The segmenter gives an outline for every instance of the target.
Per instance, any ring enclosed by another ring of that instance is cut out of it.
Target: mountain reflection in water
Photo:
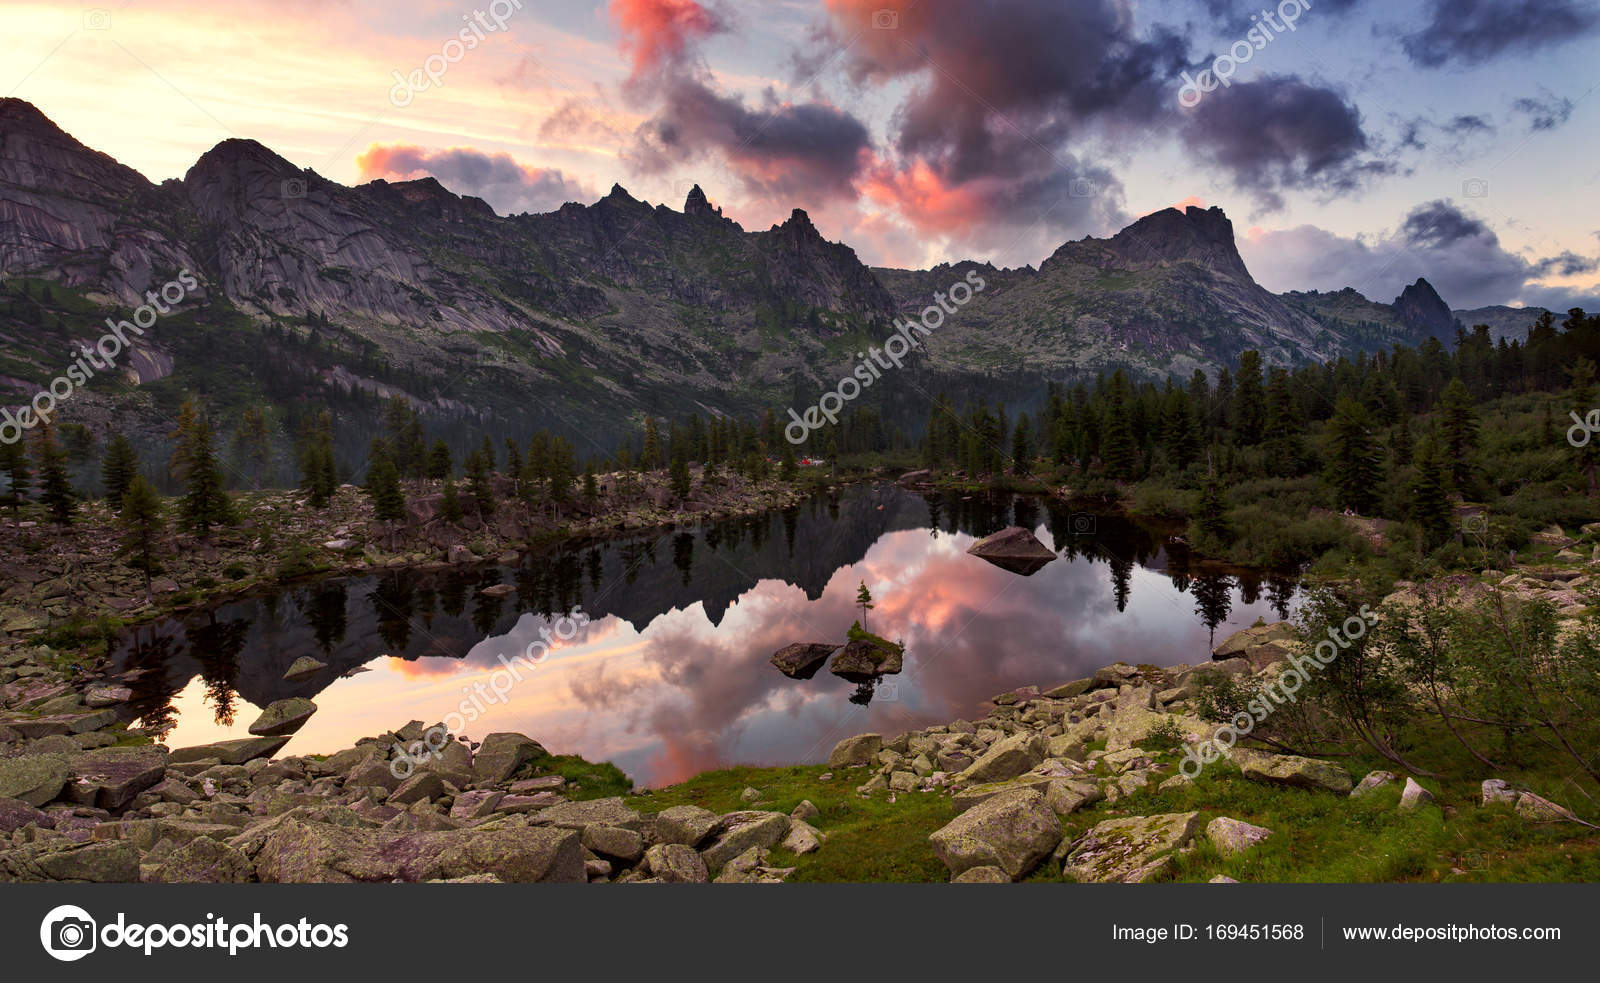
[[[400,571],[302,584],[129,630],[115,648],[119,669],[143,669],[134,686],[145,722],[169,722],[171,748],[243,736],[261,706],[292,696],[314,698],[320,709],[283,753],[328,753],[415,719],[431,723],[471,705],[478,714],[466,731],[475,739],[494,731],[526,732],[554,751],[613,761],[641,785],[660,786],[715,767],[815,762],[841,737],[868,731],[887,734],[976,714],[988,697],[1025,684],[1054,685],[1115,661],[1162,664],[1205,661],[1213,640],[1256,620],[1287,617],[1295,591],[1292,581],[1267,575],[1192,573],[1181,548],[1164,549],[1165,535],[1116,517],[1076,515],[1056,502],[1007,496],[961,498],[881,486],[852,486],[780,513],[530,554],[517,566],[424,572]],[[844,642],[861,580],[875,596],[867,627],[907,646],[903,673],[859,686],[822,670],[808,680],[789,679],[767,662],[773,652],[794,641]],[[965,553],[976,539],[1012,524],[1029,528],[1063,557],[1026,577]],[[474,697],[500,668],[565,614],[581,610],[591,622],[522,678],[503,702]],[[304,654],[328,664],[317,676],[294,684],[281,679],[291,662]],[[515,589],[504,597],[481,592],[500,583]]]

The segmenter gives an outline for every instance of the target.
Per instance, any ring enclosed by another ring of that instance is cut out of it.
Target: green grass
[[[1062,819],[1064,838],[1070,842],[1104,819],[1199,810],[1203,823],[1221,815],[1269,828],[1275,835],[1237,857],[1221,857],[1201,835],[1173,867],[1173,880],[1205,881],[1222,874],[1243,882],[1301,882],[1324,883],[1476,881],[1600,882],[1600,833],[1574,823],[1529,823],[1507,806],[1479,807],[1480,780],[1491,776],[1469,763],[1443,731],[1414,734],[1410,752],[1418,763],[1452,776],[1442,781],[1420,780],[1437,800],[1409,812],[1397,809],[1404,779],[1357,799],[1327,792],[1276,787],[1246,780],[1231,762],[1213,763],[1194,784],[1163,792],[1155,787],[1175,771],[1173,754],[1153,755],[1170,766],[1148,786],[1110,805],[1104,801]],[[821,811],[811,823],[829,837],[819,851],[802,857],[775,847],[769,862],[776,867],[796,867],[792,882],[940,882],[949,874],[933,853],[927,837],[957,815],[948,795],[918,792],[859,796],[854,789],[876,773],[871,769],[834,769],[831,781],[819,781],[824,765],[768,768],[737,767],[700,774],[678,785],[626,798],[630,806],[649,814],[677,805],[695,805],[720,813],[752,808],[787,813],[807,799]],[[1512,773],[1499,775],[1595,819],[1596,806],[1570,784],[1572,769],[1555,756],[1531,755]],[[1337,759],[1358,780],[1372,769],[1400,770],[1365,753]],[[1060,868],[1046,860],[1027,880],[1060,882]],[[616,794],[585,782],[575,798]],[[746,787],[762,793],[754,804],[740,799]]]
[[[789,813],[803,800],[810,800],[821,812],[809,822],[829,838],[817,852],[801,857],[779,848],[773,849],[769,864],[778,867],[797,867],[790,882],[920,882],[948,880],[948,874],[929,846],[927,835],[951,820],[955,814],[948,798],[934,793],[900,793],[892,804],[884,792],[875,793],[870,799],[856,795],[855,788],[874,773],[868,769],[838,769],[827,783],[818,778],[830,770],[823,766],[768,768],[738,767],[700,774],[684,783],[628,799],[630,806],[650,814],[677,805],[694,805],[721,813],[751,808]],[[762,798],[753,804],[742,801],[740,795],[747,786],[762,792]]]

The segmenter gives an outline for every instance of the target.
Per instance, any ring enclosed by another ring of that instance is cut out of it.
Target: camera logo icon
[[[1072,513],[1069,518],[1069,530],[1071,535],[1085,535],[1090,536],[1095,535],[1097,528],[1097,517],[1091,513]]]
[[[83,27],[88,30],[105,30],[111,27],[111,14],[109,10],[102,8],[96,8],[83,11]]]
[[[878,700],[884,702],[900,702],[900,688],[898,682],[894,680],[883,680],[878,683],[875,696]]]
[[[307,182],[301,178],[290,178],[281,181],[281,197],[288,199],[305,199],[307,192]]]
[[[1489,196],[1489,183],[1487,179],[1476,177],[1465,179],[1462,184],[1463,198],[1485,198]]]
[[[871,24],[874,29],[881,30],[897,30],[900,25],[900,11],[892,9],[879,9],[871,15]]]
[[[1488,530],[1487,516],[1481,512],[1463,517],[1462,527],[1464,532],[1479,535],[1486,534]]]
[[[1074,178],[1069,184],[1069,196],[1079,198],[1095,197],[1099,191],[1098,186],[1091,180],[1084,178]]]
[[[40,933],[42,945],[47,952],[57,960],[71,962],[82,958],[96,949],[98,935],[96,922],[84,909],[71,905],[62,905],[51,910],[42,920]]]

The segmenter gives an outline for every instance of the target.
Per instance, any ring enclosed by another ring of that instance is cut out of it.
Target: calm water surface
[[[563,614],[582,611],[591,623],[494,703],[467,730],[475,738],[499,730],[527,733],[557,752],[613,761],[641,785],[665,785],[711,767],[816,762],[844,735],[872,731],[888,734],[975,714],[990,696],[1024,684],[1055,685],[1117,660],[1167,664],[1208,659],[1211,641],[1256,620],[1283,618],[1293,604],[1293,583],[1270,575],[1197,573],[1162,531],[1025,498],[925,495],[887,486],[855,486],[781,513],[532,554],[516,566],[427,573],[403,572],[313,582],[130,630],[116,648],[119,667],[145,669],[136,686],[146,722],[169,722],[171,747],[245,736],[260,707],[290,696],[311,697],[321,708],[283,753],[327,753],[413,720],[440,721],[500,668],[499,655],[514,657]],[[844,641],[861,580],[877,599],[867,627],[907,646],[904,672],[863,688],[821,670],[810,680],[790,680],[767,662],[774,651],[793,641]],[[1011,573],[965,552],[975,539],[1011,524],[1028,527],[1062,556],[1029,577]],[[328,669],[301,683],[284,682],[281,675],[302,654],[327,662]],[[516,589],[502,598],[479,593],[499,583]]]

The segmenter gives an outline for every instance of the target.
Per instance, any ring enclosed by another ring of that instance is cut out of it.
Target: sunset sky
[[[228,137],[254,138],[295,163],[347,184],[433,174],[454,191],[485,197],[502,215],[597,199],[619,182],[637,197],[678,208],[693,182],[747,228],[763,228],[804,207],[827,237],[848,242],[871,264],[909,266],[966,258],[1035,265],[1065,240],[1111,233],[1142,214],[1180,202],[1222,206],[1233,220],[1247,264],[1271,290],[1354,287],[1383,302],[1425,274],[1455,308],[1504,303],[1600,307],[1600,97],[1600,1],[1586,0],[1288,0],[1294,31],[1273,33],[1223,87],[1184,107],[1179,88],[1257,27],[1263,7],[1237,0],[523,0],[519,6],[459,0],[130,0],[101,7],[3,0],[0,93],[31,101],[70,134],[156,180],[181,177],[203,152]],[[430,64],[445,70],[426,90],[396,93],[396,81]]]

